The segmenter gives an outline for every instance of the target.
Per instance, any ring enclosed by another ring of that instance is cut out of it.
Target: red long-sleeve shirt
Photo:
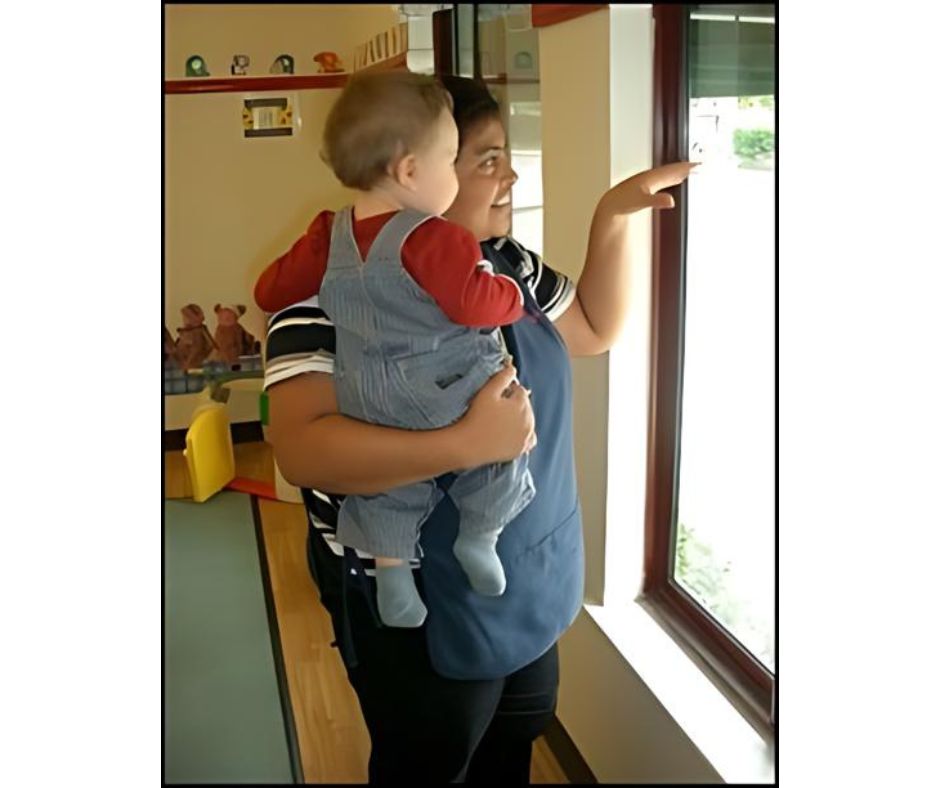
[[[402,246],[402,262],[405,269],[420,287],[432,297],[447,317],[455,323],[471,327],[484,327],[511,324],[523,315],[523,300],[520,288],[511,277],[493,273],[490,265],[482,257],[479,244],[470,232],[459,225],[434,217],[417,226]],[[304,235],[283,255],[271,263],[257,280],[254,293],[256,304],[267,313],[276,312],[319,293],[328,259],[333,211],[322,211],[315,218]],[[382,228],[394,215],[394,211],[353,222],[353,233],[363,259]]]

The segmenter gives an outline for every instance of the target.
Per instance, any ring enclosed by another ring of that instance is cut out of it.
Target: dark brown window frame
[[[744,716],[764,737],[774,736],[776,712],[774,706],[776,677],[708,614],[673,578],[681,423],[681,362],[683,355],[684,271],[687,207],[687,184],[674,189],[675,209],[654,212],[650,398],[643,585],[638,601],[686,652]],[[654,107],[653,166],[688,159],[688,80],[687,45],[689,6],[654,4]]]

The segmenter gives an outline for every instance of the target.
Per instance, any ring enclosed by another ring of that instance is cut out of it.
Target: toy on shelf
[[[237,54],[233,56],[233,60],[231,66],[231,75],[247,75],[250,62],[249,56],[241,54]]]
[[[205,77],[210,76],[206,62],[200,55],[192,55],[186,60],[186,77]]]
[[[240,317],[245,314],[246,308],[243,304],[224,306],[216,304],[214,308],[218,322],[214,339],[216,348],[212,355],[210,360],[223,362],[235,369],[240,368],[239,361],[240,356],[252,356],[260,352],[260,343],[238,322]]]
[[[165,325],[163,327],[163,363],[164,367],[178,367],[178,355],[175,341]]]
[[[318,63],[318,73],[338,73],[345,72],[345,68],[342,63],[338,55],[334,52],[329,51],[325,51],[316,54],[312,59]]]
[[[192,303],[184,306],[181,310],[184,325],[177,329],[179,336],[176,343],[178,365],[185,371],[198,367],[204,362],[217,347],[205,324],[205,317],[202,309],[196,304]]]
[[[282,54],[275,59],[270,69],[270,73],[275,74],[294,74],[294,60],[292,56],[286,54]]]

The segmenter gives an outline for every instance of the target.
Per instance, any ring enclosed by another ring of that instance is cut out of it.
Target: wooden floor
[[[320,603],[306,564],[306,521],[302,505],[258,499],[289,689],[305,779],[306,783],[364,783],[367,778],[366,768],[369,752],[369,737],[353,690],[349,683],[338,651],[328,645],[334,638],[329,616]],[[274,475],[269,446],[263,443],[236,444],[236,472],[240,476],[271,481]],[[531,782],[539,784],[568,783],[567,779],[544,739],[540,738],[535,743],[531,773]],[[166,452],[165,457],[165,497],[189,497],[191,493],[185,462],[181,452]]]

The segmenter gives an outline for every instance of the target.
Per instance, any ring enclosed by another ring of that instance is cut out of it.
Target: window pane
[[[460,76],[473,78],[474,28],[474,10],[472,4],[454,4],[454,8],[457,15],[456,20],[457,44],[457,56],[456,73]]]
[[[684,341],[678,510],[674,577],[723,626],[770,669],[774,669],[774,606],[775,560],[774,532],[775,382],[774,353],[775,143],[773,75],[767,78],[766,65],[773,65],[773,25],[767,22],[767,6],[722,6],[723,20],[690,20],[690,75],[700,74],[689,105],[689,160],[704,162],[689,180],[687,240],[685,268]],[[740,16],[764,17],[753,22],[735,19],[735,8]],[[717,89],[735,92],[715,96]]]
[[[512,235],[527,248],[541,254],[543,246],[542,214],[541,105],[539,84],[538,33],[531,25],[531,9],[529,4],[506,5],[480,4],[478,8],[478,32],[481,72],[491,92],[500,104],[509,142],[511,164],[519,177],[512,191]]]

